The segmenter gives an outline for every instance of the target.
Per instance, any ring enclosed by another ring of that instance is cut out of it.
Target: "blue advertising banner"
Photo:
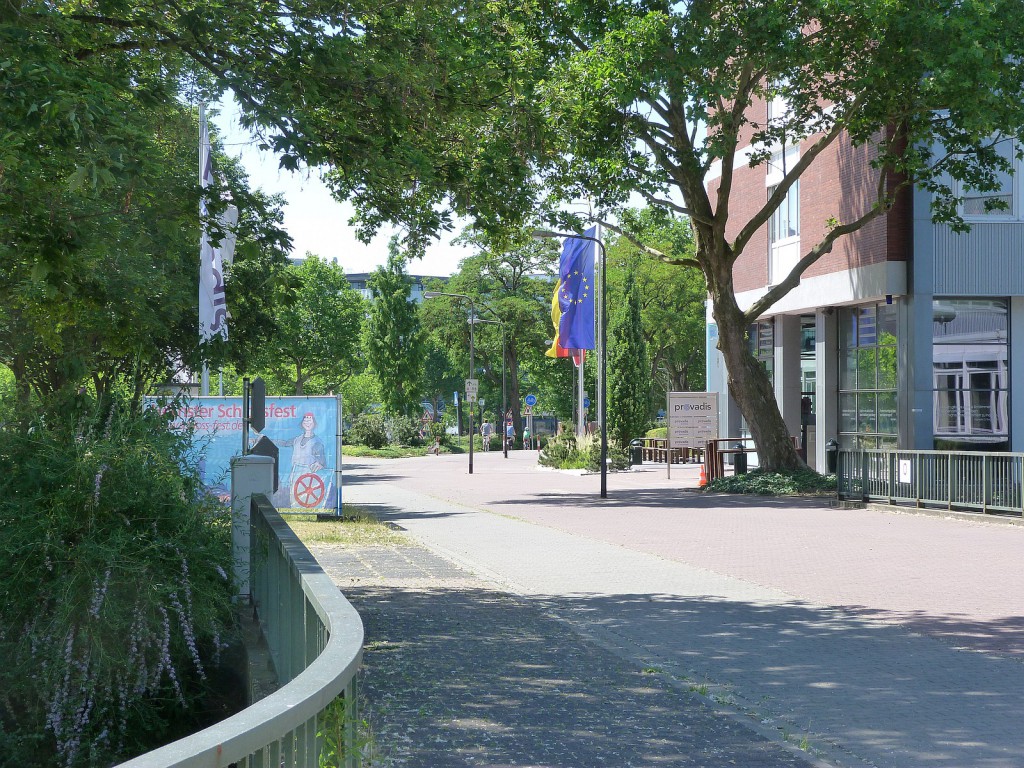
[[[339,401],[337,397],[268,397],[265,410],[266,425],[261,433],[249,430],[250,447],[262,434],[272,441],[279,450],[279,487],[272,500],[277,509],[297,511],[340,510],[340,437],[337,433]],[[242,397],[194,397],[180,404],[173,425],[184,430],[191,421],[194,429],[194,445],[201,454],[200,467],[204,482],[213,493],[226,501],[230,500],[230,464],[233,457],[241,455],[242,428]],[[171,402],[158,398],[147,398],[147,406],[165,410],[174,406]]]

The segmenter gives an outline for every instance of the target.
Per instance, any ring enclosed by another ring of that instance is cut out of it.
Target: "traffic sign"
[[[537,404],[537,397],[532,394],[528,394],[525,399],[525,405],[532,407]]]
[[[532,415],[532,408],[530,405],[526,405],[523,410],[523,415],[527,416]]]
[[[590,399],[585,397],[583,400],[583,405],[584,409],[589,409],[591,404],[591,400]]]
[[[477,401],[479,386],[479,380],[475,379],[465,379],[465,386],[466,400],[471,403],[473,403]]]

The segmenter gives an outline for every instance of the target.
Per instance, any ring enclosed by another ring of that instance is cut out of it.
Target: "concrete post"
[[[250,513],[251,499],[254,494],[263,494],[270,498],[273,489],[274,459],[266,456],[248,455],[234,458],[231,463],[232,489],[232,546],[233,576],[239,598],[249,599],[251,595],[250,572]]]

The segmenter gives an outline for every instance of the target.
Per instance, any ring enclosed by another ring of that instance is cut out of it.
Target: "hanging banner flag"
[[[201,232],[200,247],[199,302],[199,335],[201,344],[217,336],[226,340],[228,336],[228,319],[224,278],[224,267],[232,259],[235,237],[232,229],[237,221],[238,211],[232,206],[219,217],[220,226],[228,232],[215,249],[211,243],[206,223],[208,211],[206,202],[205,191],[212,183],[212,154],[205,109],[205,105],[200,105],[200,178],[202,193],[200,200]]]
[[[596,245],[593,240],[578,238],[566,238],[560,261],[560,283],[559,304],[561,312],[559,323],[559,344],[567,349],[595,349],[595,257]],[[587,237],[593,238],[597,232],[595,226],[583,233]]]
[[[561,282],[559,279],[556,283],[553,293],[551,307],[551,318],[554,329],[555,336],[551,348],[544,352],[546,356],[554,358],[563,358],[569,356],[571,351],[561,346],[559,336],[559,331],[561,312],[559,302],[559,296],[561,288]]]

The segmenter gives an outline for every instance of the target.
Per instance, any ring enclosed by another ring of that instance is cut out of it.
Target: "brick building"
[[[963,214],[973,230],[965,235],[931,222],[928,192],[905,187],[891,210],[852,235],[840,238],[833,249],[805,272],[799,285],[750,327],[751,350],[772,374],[776,398],[792,435],[798,437],[811,467],[825,469],[825,443],[835,438],[842,449],[891,448],[978,450],[1024,450],[1024,397],[1012,398],[1012,382],[1024,383],[1024,356],[1014,361],[1008,343],[1016,327],[1024,339],[1024,175],[1006,176],[999,191],[981,194],[964,188]],[[760,230],[734,266],[734,281],[740,306],[747,308],[783,277],[824,234],[831,220],[849,221],[867,211],[876,195],[877,173],[870,165],[872,147],[855,147],[841,136],[810,165],[766,226]],[[782,177],[816,137],[775,151],[770,162],[750,169],[747,153],[739,152],[734,169],[730,240],[760,208]],[[717,349],[717,327],[708,311],[708,390],[728,394],[723,358]],[[731,397],[720,397],[720,435],[745,437],[749,433]],[[1007,211],[986,211],[985,199],[996,196],[1010,204]],[[768,117],[777,103],[760,101],[749,108]],[[705,183],[715,193],[722,169],[713,167]],[[1008,139],[1000,149],[1013,158],[1012,143]]]

